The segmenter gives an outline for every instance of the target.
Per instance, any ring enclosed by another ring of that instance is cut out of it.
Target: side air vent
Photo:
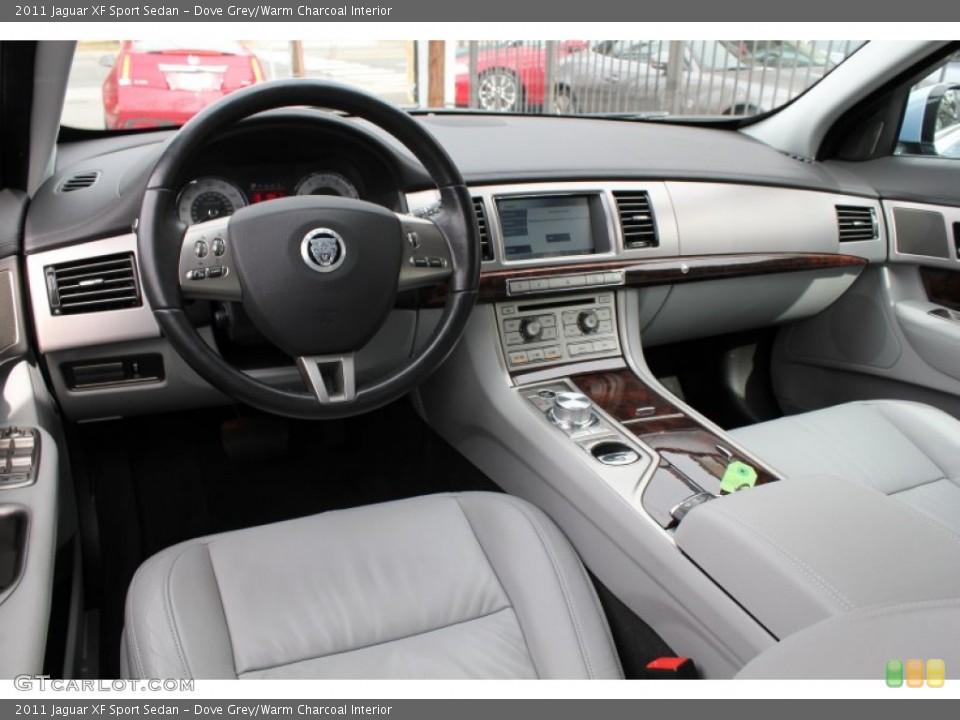
[[[65,193],[88,188],[93,186],[98,180],[100,176],[100,171],[91,171],[77,174],[63,181],[58,188],[58,192]]]
[[[837,205],[836,208],[840,243],[871,240],[879,237],[877,217],[875,209],[870,207]]]
[[[139,307],[142,303],[133,253],[128,252],[47,266],[44,270],[51,310],[54,315],[67,315]]]
[[[649,195],[645,192],[622,191],[613,193],[616,203],[624,240],[625,247],[629,249],[658,247],[659,243],[654,215],[650,202]]]
[[[483,200],[479,198],[474,198],[474,207],[481,243],[481,261],[492,261],[494,258],[493,250],[490,239],[484,204]]]

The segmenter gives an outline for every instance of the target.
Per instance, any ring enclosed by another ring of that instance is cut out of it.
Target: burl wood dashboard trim
[[[645,443],[659,452],[665,464],[671,464],[684,471],[683,465],[713,477],[717,485],[728,463],[734,460],[746,461],[758,471],[757,485],[772,482],[779,479],[751,458],[744,457],[723,439],[691,417],[668,397],[654,390],[630,369],[613,370],[572,375],[569,380],[597,405]],[[689,477],[696,483],[702,478]]]
[[[932,302],[960,312],[960,272],[937,268],[920,267],[920,276],[928,298]]]
[[[624,287],[641,287],[733,278],[769,274],[806,271],[835,268],[851,268],[865,266],[868,261],[864,258],[842,254],[816,253],[751,253],[640,260],[626,260],[606,262],[592,262],[531,268],[482,271],[480,280],[478,300],[485,302],[559,295],[562,291],[533,292],[511,297],[507,292],[507,281],[512,280],[602,272],[624,271]],[[446,286],[438,286],[427,290],[420,296],[420,304],[430,306],[442,305],[446,299]],[[585,288],[570,288],[569,291],[581,290]],[[602,286],[589,286],[596,290]]]
[[[479,300],[498,300],[507,298],[507,281],[521,279],[623,270],[625,287],[639,287],[672,284],[778,273],[862,266],[867,264],[867,260],[851,255],[818,253],[784,253],[780,254],[750,254],[695,256],[676,258],[623,261],[604,263],[587,263],[559,266],[492,271],[481,273]],[[524,293],[521,297],[535,297],[537,293]],[[547,292],[543,295],[556,294]]]

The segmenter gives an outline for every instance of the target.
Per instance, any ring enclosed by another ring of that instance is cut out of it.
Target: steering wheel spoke
[[[438,284],[450,277],[452,270],[451,252],[446,236],[438,226],[430,220],[407,215],[398,215],[401,221],[404,238],[404,249],[398,281],[398,290],[401,291]]]
[[[336,356],[302,356],[297,358],[297,366],[306,384],[322,405],[352,402],[356,395],[356,384],[354,354]]]
[[[186,230],[182,239],[179,262],[179,280],[181,292],[184,298],[229,301],[242,301],[242,290],[233,261],[228,234],[229,218],[223,217],[193,225]]]

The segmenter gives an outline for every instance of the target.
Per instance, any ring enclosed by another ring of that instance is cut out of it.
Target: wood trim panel
[[[709,492],[719,495],[719,485],[727,465],[733,460],[742,460],[757,469],[757,484],[772,482],[779,479],[752,459],[744,458],[711,430],[703,426],[678,406],[666,395],[654,390],[631,370],[621,369],[595,373],[588,373],[571,376],[571,381],[597,405],[661,455],[661,467],[653,479],[668,482],[679,473]],[[717,448],[718,444],[731,452],[729,456]],[[663,516],[663,508],[650,514]]]
[[[927,267],[922,267],[918,270],[928,298],[932,302],[960,312],[960,272],[943,269]]]
[[[610,286],[590,286],[543,293],[528,293],[512,297],[507,294],[507,281],[512,280],[602,272],[624,271],[625,287],[642,287],[790,272],[796,272],[835,268],[864,267],[868,261],[859,257],[841,254],[817,253],[772,253],[699,256],[676,258],[589,263],[518,269],[485,271],[481,273],[478,300],[486,302],[561,296],[565,293],[610,289]],[[434,307],[443,305],[446,299],[446,286],[437,286],[423,290],[419,297],[420,305]]]

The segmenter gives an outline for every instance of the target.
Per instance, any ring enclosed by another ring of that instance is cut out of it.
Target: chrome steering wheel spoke
[[[301,356],[296,359],[297,366],[308,388],[323,405],[352,402],[356,395],[356,383],[354,354],[328,356]]]

